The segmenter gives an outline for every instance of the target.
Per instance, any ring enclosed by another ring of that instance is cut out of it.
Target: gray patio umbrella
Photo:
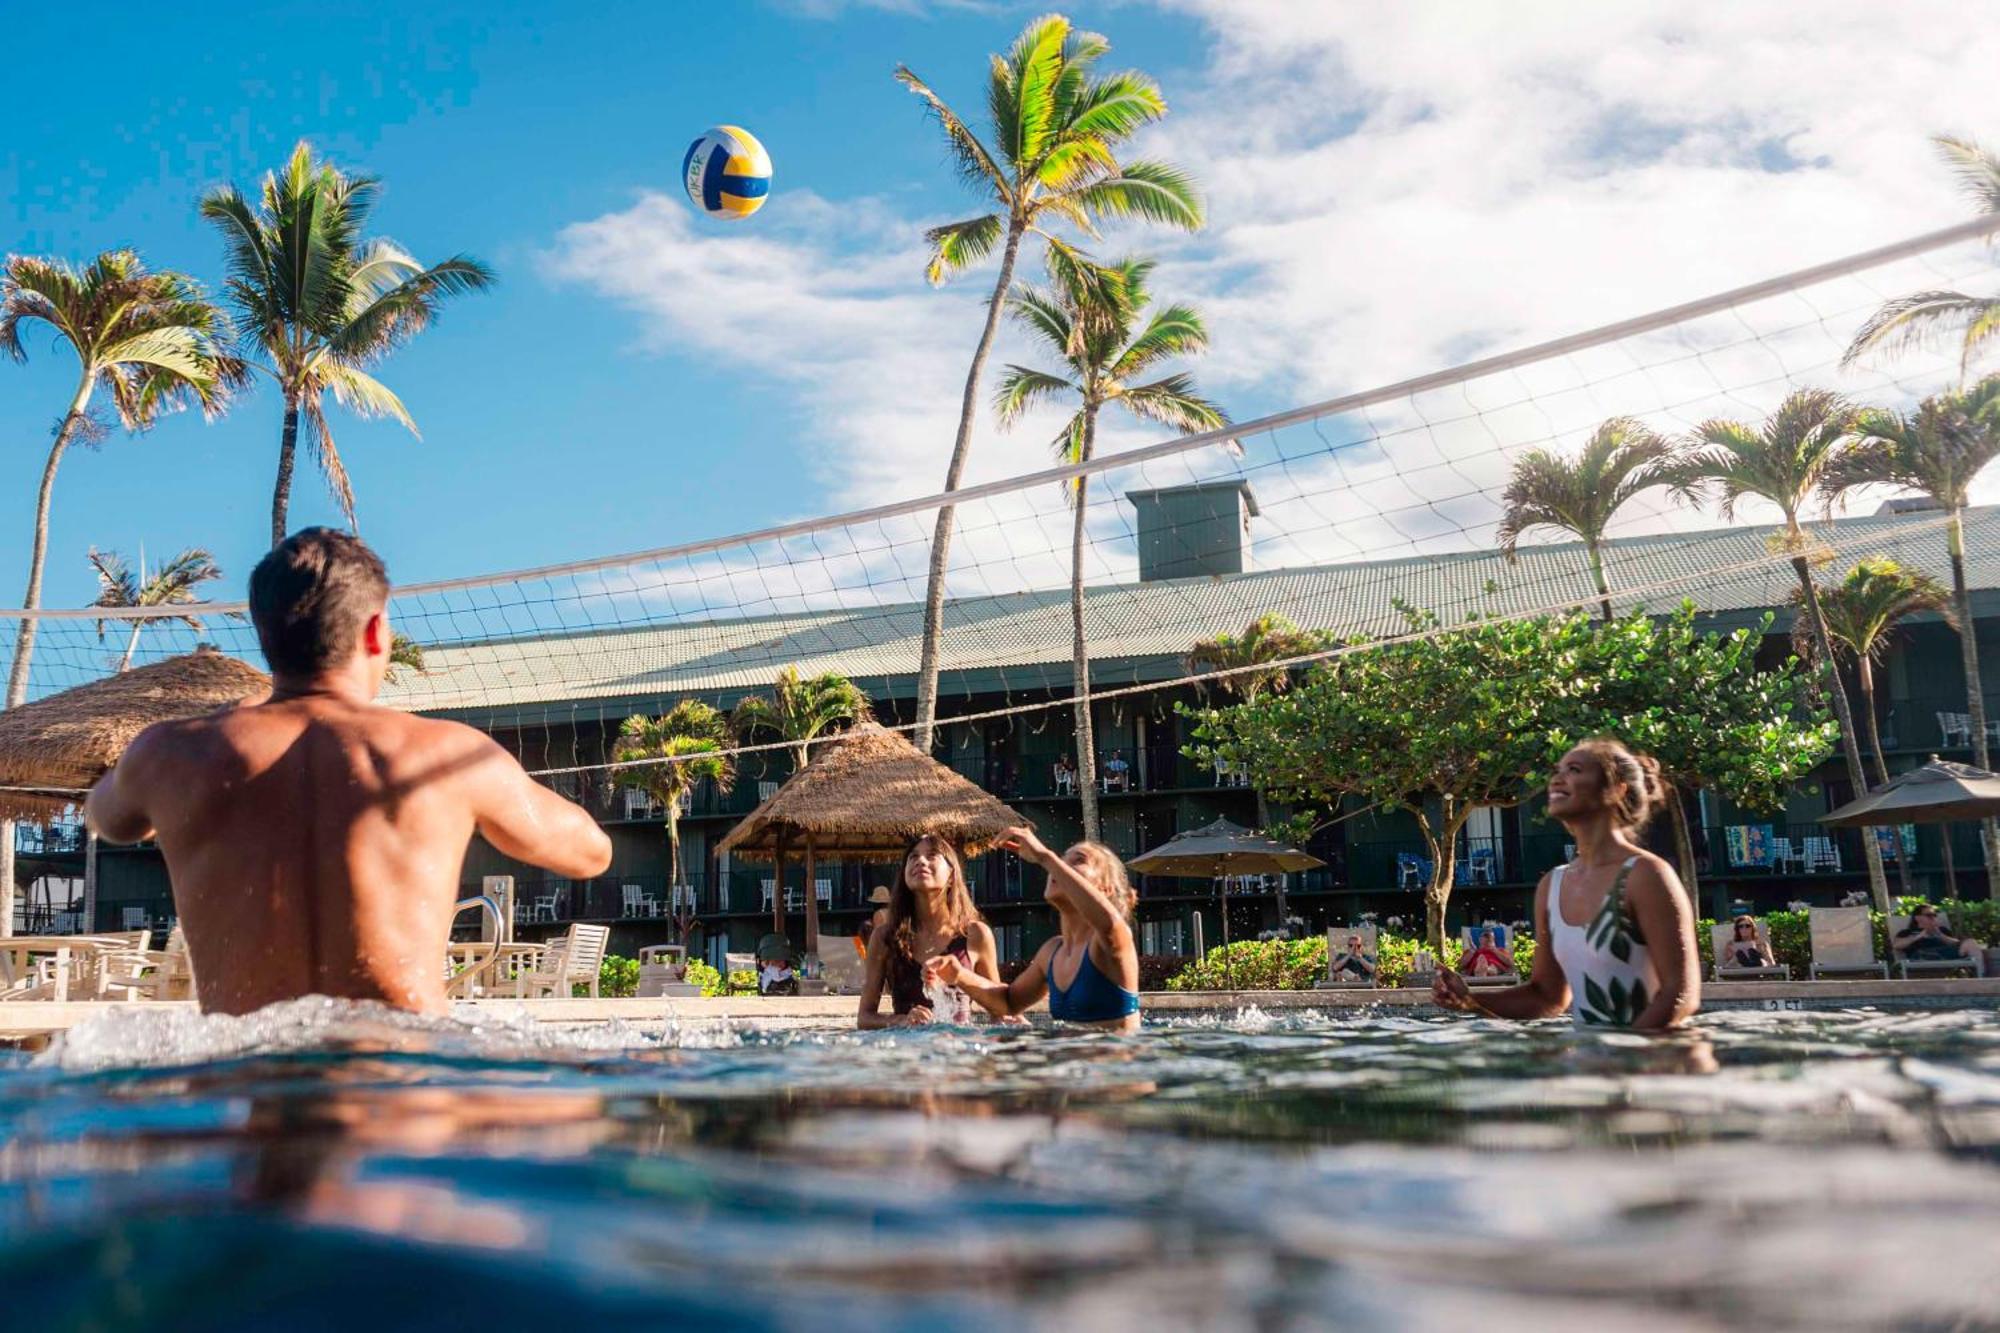
[[[1889,783],[1823,816],[1820,822],[1837,827],[1966,821],[2000,815],[2000,774],[1933,757],[1929,763],[1895,777]]]
[[[1129,868],[1144,874],[1170,877],[1203,878],[1221,881],[1223,944],[1229,944],[1228,899],[1227,880],[1236,875],[1282,873],[1321,867],[1324,861],[1221,818],[1208,825],[1176,835],[1165,843],[1126,863]]]

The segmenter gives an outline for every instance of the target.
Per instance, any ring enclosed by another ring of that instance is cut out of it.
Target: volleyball
[[[741,127],[725,125],[709,129],[690,145],[683,163],[685,188],[693,203],[709,216],[725,220],[742,219],[757,211],[768,196],[772,167],[762,143]]]

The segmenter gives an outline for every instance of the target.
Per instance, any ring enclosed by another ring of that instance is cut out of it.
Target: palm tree
[[[1632,417],[1615,417],[1598,426],[1574,460],[1544,448],[1531,450],[1517,460],[1503,498],[1504,513],[1496,534],[1500,552],[1510,564],[1516,561],[1519,538],[1530,529],[1547,526],[1572,533],[1583,541],[1605,622],[1615,619],[1601,551],[1605,533],[1617,511],[1643,491],[1665,484],[1676,446]]]
[[[1134,382],[1169,359],[1198,354],[1208,346],[1205,326],[1194,308],[1176,303],[1150,313],[1148,281],[1155,264],[1151,259],[1127,259],[1108,266],[1062,263],[1053,264],[1051,289],[1023,288],[1009,299],[1009,310],[1062,365],[1062,374],[1008,365],[996,395],[996,410],[1004,428],[1045,398],[1074,397],[1078,406],[1052,442],[1057,461],[1073,466],[1094,458],[1098,415],[1105,405],[1116,405],[1136,416],[1187,433],[1220,427],[1229,420],[1223,411],[1196,393],[1191,375],[1177,372],[1144,382]],[[1073,642],[1074,711],[1084,838],[1100,839],[1083,594],[1088,475],[1066,483],[1073,513],[1070,596]]]
[[[221,576],[222,570],[208,551],[195,546],[182,551],[157,569],[148,572],[142,552],[136,573],[118,552],[90,549],[86,555],[99,581],[99,594],[91,607],[125,609],[197,605],[204,601],[196,595],[196,588]],[[127,642],[117,671],[121,673],[130,668],[143,628],[160,619],[186,624],[200,633],[203,622],[194,614],[130,619]],[[106,635],[107,621],[96,623],[101,643]]]
[[[1850,491],[1867,486],[1892,486],[1922,494],[1944,511],[1957,627],[1967,688],[1967,706],[1975,764],[1990,768],[1985,701],[1965,567],[1963,516],[1974,480],[2000,453],[2000,375],[1994,375],[1966,389],[1926,398],[1912,414],[1870,409],[1861,413],[1855,426],[1856,442],[1825,476],[1821,487],[1830,504],[1842,502]],[[2000,897],[2000,825],[1989,819],[1981,822],[1991,892]]]
[[[1785,522],[1780,548],[1788,553],[1826,673],[1826,687],[1840,725],[1849,780],[1856,797],[1869,792],[1853,716],[1833,655],[1829,631],[1811,571],[1812,541],[1799,522],[1800,511],[1821,488],[1849,445],[1855,411],[1838,395],[1827,390],[1801,389],[1790,394],[1760,426],[1716,418],[1699,425],[1685,455],[1668,470],[1668,479],[1678,497],[1696,502],[1713,490],[1719,499],[1722,518],[1733,521],[1737,505],[1746,498],[1762,498],[1779,508]],[[1889,911],[1887,888],[1878,847],[1871,836],[1862,840],[1876,910]]]
[[[1870,351],[1881,348],[1894,353],[1922,346],[1941,336],[1956,339],[1960,345],[1960,374],[1965,376],[1976,356],[2000,334],[2000,296],[1980,296],[1949,290],[1927,290],[1886,302],[1862,326],[1843,355],[1842,367],[1851,367]],[[2000,156],[1971,140],[1946,136],[1933,136],[1934,145],[1982,214],[2000,212]]]
[[[1886,785],[1890,778],[1877,718],[1874,667],[1886,654],[1896,625],[1909,617],[1927,612],[1939,614],[1948,624],[1957,625],[1950,591],[1927,574],[1903,568],[1893,560],[1879,557],[1860,559],[1839,583],[1820,590],[1819,599],[1832,642],[1854,659],[1864,704],[1863,717],[1875,759],[1877,781]],[[1816,651],[1810,633],[1802,633],[1806,621],[1801,616],[1794,624],[1794,640],[1803,659],[1813,660]],[[1896,858],[1901,892],[1907,896],[1911,891],[1907,861],[1900,853]],[[1804,609],[1801,593],[1791,598],[1795,610]]]
[[[990,212],[928,230],[928,277],[934,285],[1001,249],[999,271],[968,372],[944,491],[957,490],[967,461],[982,375],[1024,238],[1032,234],[1062,249],[1043,224],[1059,220],[1091,236],[1099,219],[1135,217],[1194,231],[1203,223],[1203,207],[1191,178],[1172,165],[1150,161],[1119,162],[1114,150],[1142,127],[1166,114],[1166,104],[1153,80],[1135,71],[1096,76],[1092,69],[1110,48],[1102,35],[1076,30],[1061,15],[1048,15],[1028,23],[1006,55],[992,57],[987,84],[989,135],[985,141],[915,73],[900,65],[895,76],[924,102],[943,133],[959,177],[986,198]],[[928,753],[934,729],[943,595],[956,508],[947,504],[939,508],[930,556],[917,704],[915,744]]]
[[[231,332],[226,318],[191,277],[172,271],[149,272],[134,251],[104,251],[81,270],[59,260],[10,255],[0,269],[0,353],[25,361],[24,327],[39,320],[75,353],[80,366],[76,388],[56,427],[40,480],[27,586],[21,605],[31,611],[39,608],[47,551],[53,489],[60,462],[72,442],[93,440],[101,430],[89,411],[95,394],[102,388],[125,430],[143,431],[163,414],[194,403],[210,418],[220,413],[243,378],[243,364],[226,351]],[[26,699],[37,620],[24,616],[18,627],[4,705],[15,707]],[[13,933],[14,843],[12,822],[0,821],[0,936]]]
[[[392,630],[388,667],[384,679],[393,684],[398,678],[399,670],[410,669],[420,675],[426,674],[424,648],[414,638],[400,631]]]
[[[315,160],[310,145],[301,140],[282,170],[267,174],[255,206],[232,185],[213,190],[201,200],[200,214],[222,230],[230,276],[227,286],[245,335],[283,395],[284,413],[272,513],[272,545],[284,540],[300,422],[335,499],[350,526],[355,523],[355,496],[325,415],[326,394],[363,417],[392,417],[416,436],[417,428],[400,398],[364,370],[428,326],[445,298],[488,288],[495,279],[484,263],[460,254],[426,269],[392,241],[362,237],[380,188],[376,177],[346,175],[324,160]]]
[[[671,885],[684,883],[679,826],[682,803],[702,780],[711,780],[725,792],[733,786],[735,775],[733,758],[724,748],[730,737],[729,720],[715,708],[699,701],[685,699],[662,717],[630,716],[622,723],[612,756],[617,763],[638,765],[614,771],[616,785],[646,792],[653,801],[663,807],[670,854]]]

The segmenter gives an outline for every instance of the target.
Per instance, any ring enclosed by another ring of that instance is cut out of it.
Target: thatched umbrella
[[[211,713],[267,692],[271,682],[260,670],[208,647],[192,653],[121,673],[0,712],[0,818],[46,823],[80,802],[80,793],[110,769],[135,737],[149,725]],[[94,911],[94,877],[86,866],[86,914]]]
[[[949,840],[968,855],[981,851],[1007,829],[1032,822],[946,766],[920,752],[900,734],[866,722],[817,747],[811,761],[728,833],[718,848],[749,860],[773,860],[776,865],[773,904],[775,926],[782,932],[785,855],[802,847],[806,859],[807,951],[817,953],[818,920],[813,878],[817,858],[823,855],[855,860],[897,861],[914,839],[927,833]]]

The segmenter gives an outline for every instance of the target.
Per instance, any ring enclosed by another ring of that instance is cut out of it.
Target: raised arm
[[[985,975],[977,966],[967,967],[949,954],[929,960],[925,967],[926,975],[946,985],[957,986],[995,1017],[1008,1017],[1025,1012],[1047,994],[1047,970],[1050,958],[1060,941],[1058,937],[1045,942],[1021,974],[1010,984]]]
[[[1115,953],[1132,948],[1130,927],[1121,912],[1094,884],[1046,845],[1027,827],[1007,830],[998,841],[997,846],[1043,868],[1049,878],[1045,896],[1052,902],[1068,906],[1079,915],[1101,942]]]
[[[1700,1003],[1699,957],[1694,947],[1694,918],[1691,904],[1673,869],[1656,858],[1644,856],[1633,868],[1627,883],[1628,900],[1653,964],[1659,988],[1633,1022],[1636,1030],[1659,1030],[1677,1027],[1698,1010]]]
[[[540,867],[565,878],[587,879],[606,872],[613,853],[609,837],[584,808],[530,778],[518,762],[489,736],[458,724],[442,724],[459,731],[458,744],[466,746],[473,813],[479,833],[503,854]]]
[[[1475,995],[1458,975],[1440,962],[1434,982],[1433,999],[1440,1007],[1510,1019],[1536,1019],[1560,1015],[1570,1006],[1570,986],[1547,943],[1551,937],[1549,918],[1554,908],[1550,901],[1550,876],[1546,873],[1538,886],[1535,907],[1538,944],[1529,976],[1521,985],[1481,990]]]

